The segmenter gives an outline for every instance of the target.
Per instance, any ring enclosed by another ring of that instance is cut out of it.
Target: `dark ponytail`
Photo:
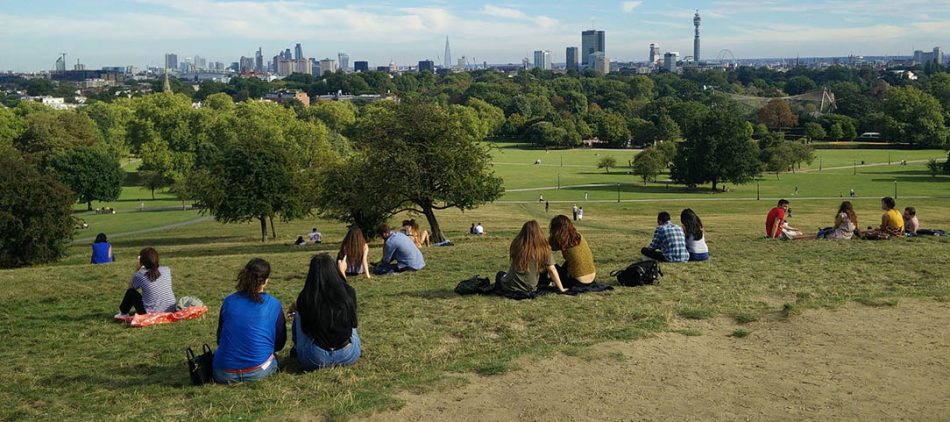
[[[140,263],[146,268],[146,276],[151,281],[157,280],[161,275],[159,268],[159,254],[154,248],[148,247],[141,250],[139,256]]]

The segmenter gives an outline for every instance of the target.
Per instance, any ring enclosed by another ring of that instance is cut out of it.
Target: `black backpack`
[[[610,275],[616,277],[619,283],[624,286],[637,286],[658,284],[662,276],[662,272],[658,263],[652,259],[633,263],[624,269],[612,271]]]
[[[485,294],[492,290],[493,286],[488,278],[483,278],[476,275],[468,279],[462,281],[455,287],[455,292],[460,295],[467,295],[479,293],[480,294]]]

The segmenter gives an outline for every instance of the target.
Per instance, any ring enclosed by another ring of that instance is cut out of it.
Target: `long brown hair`
[[[581,239],[581,235],[576,230],[570,219],[564,215],[559,215],[551,219],[550,226],[550,233],[549,242],[552,250],[567,250],[579,244]]]
[[[509,253],[510,258],[515,269],[522,272],[531,271],[530,265],[534,265],[538,271],[543,270],[547,262],[551,252],[551,247],[545,239],[539,224],[534,220],[530,220],[523,225],[519,233],[510,244]]]
[[[846,213],[850,221],[857,227],[859,223],[856,214],[850,201],[843,201],[839,207],[838,214]]]
[[[349,230],[342,241],[340,249],[338,253],[337,260],[342,260],[346,256],[347,265],[353,269],[362,265],[363,253],[366,246],[365,238],[360,228],[356,226],[352,226]]]
[[[146,276],[151,281],[157,280],[161,275],[159,268],[159,254],[154,248],[146,247],[139,252],[139,261],[146,269]]]
[[[261,293],[261,288],[269,277],[271,268],[268,262],[259,258],[252,258],[239,273],[236,288],[237,292],[244,295],[254,301],[259,303],[263,303],[263,299]]]

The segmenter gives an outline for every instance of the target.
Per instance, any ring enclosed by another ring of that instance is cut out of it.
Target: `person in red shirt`
[[[765,227],[766,238],[779,238],[782,232],[781,228],[782,224],[786,217],[786,213],[789,208],[789,201],[782,199],[778,201],[777,206],[770,210],[767,216]]]

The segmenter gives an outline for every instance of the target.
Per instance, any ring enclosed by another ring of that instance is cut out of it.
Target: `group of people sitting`
[[[866,231],[860,231],[858,219],[852,203],[844,200],[840,205],[834,219],[834,226],[819,229],[815,236],[806,235],[800,230],[790,226],[787,219],[791,216],[790,202],[784,199],[779,200],[776,206],[769,211],[765,222],[766,237],[791,240],[817,239],[852,239],[856,237],[867,239],[880,239],[898,236],[914,236],[924,233],[932,233],[932,230],[921,230],[915,207],[905,207],[902,213],[896,210],[896,201],[890,197],[883,197],[880,202],[882,211],[881,224],[876,227],[868,226]]]
[[[471,235],[475,235],[480,236],[485,235],[485,230],[483,225],[479,222],[480,223],[472,223],[472,224],[469,230],[469,234]]]
[[[558,215],[551,220],[547,239],[535,219],[524,223],[520,231],[509,246],[510,265],[508,271],[497,272],[495,279],[495,288],[501,292],[528,293],[536,291],[539,285],[553,285],[559,292],[564,292],[576,285],[588,285],[594,282],[596,277],[596,270],[592,253],[585,238],[578,232],[570,219],[563,215]],[[562,265],[556,264],[553,251],[561,251],[564,261]]]
[[[693,210],[686,208],[680,213],[680,220],[682,227],[672,223],[670,214],[665,211],[659,213],[657,217],[657,227],[654,232],[653,238],[649,245],[641,249],[641,254],[656,261],[668,262],[704,261],[709,259],[709,252],[702,221]]]

